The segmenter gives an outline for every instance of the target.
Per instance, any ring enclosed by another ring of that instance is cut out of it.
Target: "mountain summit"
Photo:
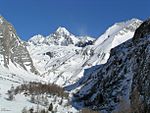
[[[64,27],[59,27],[56,31],[57,34],[64,35],[70,35],[70,32]]]

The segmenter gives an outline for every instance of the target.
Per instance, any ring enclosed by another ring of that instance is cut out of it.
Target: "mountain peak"
[[[57,28],[56,33],[61,34],[71,35],[70,34],[70,32],[64,27],[60,27],[62,26],[58,27],[58,30]]]

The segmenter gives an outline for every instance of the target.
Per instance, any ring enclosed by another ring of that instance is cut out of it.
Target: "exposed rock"
[[[146,36],[150,34],[150,19],[149,19],[145,21],[141,24],[141,25],[136,31],[134,35],[133,40],[134,41],[138,40],[140,38],[144,38],[142,37]]]
[[[135,33],[134,37],[132,38],[139,41],[138,45],[136,45],[136,48],[139,48],[133,53],[135,54],[134,57],[136,62],[135,62],[137,66],[134,69],[134,73],[132,83],[131,101],[132,106],[135,110],[136,105],[139,104],[140,104],[138,109],[136,108],[139,112],[144,113],[148,113],[150,110],[150,19],[148,19],[139,27]],[[140,103],[137,103],[137,99],[138,101]],[[144,39],[139,39],[142,38]],[[135,93],[136,91],[136,95]],[[136,110],[135,112],[137,112]],[[137,95],[138,94],[140,95]]]

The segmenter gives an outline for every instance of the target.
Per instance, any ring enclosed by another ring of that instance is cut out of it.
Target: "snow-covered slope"
[[[70,34],[66,29],[61,27],[53,34],[49,36],[41,43],[39,43],[40,41],[44,39],[44,38],[40,36],[41,38],[38,37],[36,41],[34,39],[34,42],[39,42],[37,43],[31,43],[31,40],[33,41],[34,37],[29,40],[29,46],[27,47],[33,60],[34,64],[40,73],[43,77],[51,82],[56,84],[65,86],[75,82],[80,78],[82,77],[84,73],[84,69],[88,68],[95,65],[106,63],[106,62],[109,57],[110,52],[111,48],[112,48],[124,42],[132,37],[136,28],[143,22],[137,19],[133,19],[126,22],[118,23],[109,28],[101,37],[99,37],[93,45],[88,45],[84,47],[78,47],[73,44],[70,44],[66,46],[62,45],[60,40],[65,38],[64,36],[72,37],[70,39],[74,40],[77,39],[83,42],[93,41],[93,38],[87,37],[75,37],[74,35],[70,35]],[[47,40],[47,38],[51,42],[55,42],[60,44],[49,43],[49,45]],[[42,43],[45,42],[47,43]]]
[[[10,63],[9,68],[7,68],[3,66],[0,65],[0,113],[22,113],[23,108],[29,109],[34,108],[34,112],[37,108],[37,107],[40,109],[48,109],[48,106],[37,104],[30,101],[31,99],[31,94],[26,96],[24,92],[20,93],[17,94],[12,97],[14,98],[13,100],[9,100],[8,90],[10,90],[12,86],[15,88],[24,84],[26,84],[30,82],[34,82],[47,83],[47,80],[44,81],[43,78],[33,74],[34,73],[28,72],[23,69],[18,65],[17,66],[12,63]],[[49,104],[52,103],[53,105],[53,110],[57,113],[61,113],[66,112],[64,113],[70,112],[75,113],[79,112],[69,104],[69,99],[63,98],[53,95],[48,97]],[[63,102],[60,104],[61,100]],[[39,94],[34,94],[37,95]]]
[[[5,66],[1,65],[0,66],[0,113],[21,113],[22,109],[26,106],[27,107],[37,106],[36,105],[29,102],[26,97],[20,94],[15,96],[15,99],[12,101],[8,100],[8,96],[7,94],[13,84],[14,88],[15,87],[25,83],[31,82],[33,81],[45,83],[46,81],[43,80],[38,76],[30,72],[28,72],[22,68],[19,64],[15,64],[10,61],[8,67],[6,68]]]
[[[115,24],[111,27],[101,36],[95,41],[95,45],[96,46],[92,47],[92,50],[94,51],[94,55],[87,61],[89,62],[87,63],[96,65],[98,64],[102,64],[106,63],[108,58],[109,58],[111,48],[113,48],[128,40],[132,38],[137,27],[138,29],[139,25],[143,22],[140,20],[136,19],[132,19],[130,20],[125,22],[117,23]]]

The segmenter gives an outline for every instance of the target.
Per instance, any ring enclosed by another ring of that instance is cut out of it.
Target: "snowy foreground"
[[[45,81],[40,81],[43,79],[41,78],[36,76],[31,73],[29,73],[21,69],[19,71],[18,67],[17,70],[12,64],[12,67],[13,69],[18,71],[18,72],[17,76],[13,71],[10,71],[3,67],[0,68],[4,70],[1,70],[0,73],[0,113],[21,113],[22,109],[26,107],[26,109],[34,108],[36,111],[37,107],[40,109],[48,109],[50,103],[53,103],[53,109],[58,113],[66,113],[68,112],[77,113],[77,110],[69,105],[68,106],[68,102],[69,100],[64,98],[63,100],[61,97],[53,96],[48,97],[49,104],[47,106],[38,104],[40,105],[39,106],[35,103],[30,102],[31,98],[31,94],[30,96],[25,96],[23,93],[15,95],[13,100],[9,100],[9,97],[7,93],[13,85],[15,87],[20,85],[21,84],[26,83],[32,80],[37,82],[37,81],[45,83]],[[60,103],[61,101],[61,105]]]

